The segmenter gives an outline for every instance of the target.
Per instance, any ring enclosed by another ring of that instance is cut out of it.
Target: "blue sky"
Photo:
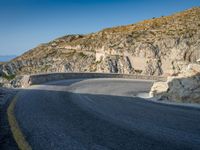
[[[200,6],[200,0],[0,0],[0,55],[5,55],[14,54],[19,55],[28,50],[38,45],[49,41],[61,36],[68,34],[75,34],[77,33],[84,34],[98,31],[104,28],[121,25],[131,24],[145,19],[149,19],[153,17],[165,16],[177,12],[196,6]]]

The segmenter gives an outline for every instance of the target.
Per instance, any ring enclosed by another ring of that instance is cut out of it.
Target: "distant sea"
[[[0,55],[0,62],[6,62],[11,60],[16,57],[18,56],[15,55]]]

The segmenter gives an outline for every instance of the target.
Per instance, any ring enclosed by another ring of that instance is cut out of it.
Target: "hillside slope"
[[[189,63],[196,63],[196,60],[200,58],[200,7],[196,7],[191,9],[165,17],[158,18],[147,20],[134,24],[105,29],[96,33],[92,33],[87,35],[68,35],[54,40],[48,43],[40,45],[34,49],[30,50],[8,63],[0,66],[0,70],[6,74],[28,74],[48,72],[102,72],[125,73],[129,74],[134,73],[149,75],[162,75],[175,74]]]

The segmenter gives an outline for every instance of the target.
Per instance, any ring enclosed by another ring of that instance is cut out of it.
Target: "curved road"
[[[20,92],[15,109],[16,117],[21,128],[33,150],[136,150],[171,150],[178,149],[182,150],[187,149],[200,149],[200,110],[193,108],[161,104],[146,100],[136,97],[139,92],[148,92],[152,84],[150,81],[128,80],[124,79],[75,79],[73,80],[68,80],[53,82],[46,84],[35,86]]]

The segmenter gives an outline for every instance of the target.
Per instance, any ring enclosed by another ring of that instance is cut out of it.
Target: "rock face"
[[[196,64],[189,64],[187,68],[183,69],[182,70],[177,76],[169,76],[166,82],[155,82],[151,89],[150,94],[150,96],[152,96],[158,99],[163,100],[167,100],[180,102],[195,103],[200,103],[200,65]]]
[[[156,75],[165,75],[165,76],[178,73],[179,71],[190,63],[195,63],[200,57],[200,8],[196,7],[170,16],[152,19],[143,21],[136,24],[105,29],[99,32],[86,35],[68,35],[57,39],[48,43],[40,45],[37,47],[25,53],[21,56],[7,63],[0,66],[0,73],[8,75],[13,74],[21,75],[22,74],[29,74],[51,72],[104,72],[133,74]]]

